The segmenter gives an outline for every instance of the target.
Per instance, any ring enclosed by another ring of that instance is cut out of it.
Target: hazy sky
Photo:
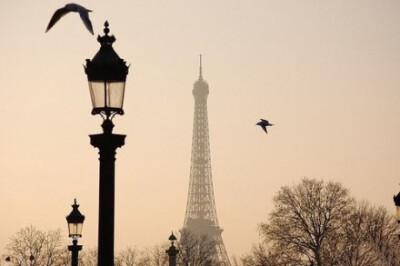
[[[213,0],[135,1],[121,0],[105,1],[77,1],[93,11],[90,15],[96,34],[102,33],[104,20],[109,20],[111,32],[118,38],[113,48],[131,65],[126,88],[125,115],[114,119],[116,133],[127,134],[126,145],[117,151],[116,174],[116,250],[130,246],[145,247],[165,241],[172,230],[177,230],[183,225],[189,179],[194,100],[191,92],[193,83],[198,77],[198,54],[203,53],[203,74],[210,87],[208,106],[213,178],[218,216],[228,255],[240,255],[250,250],[252,244],[258,241],[257,225],[266,219],[272,205],[272,198],[282,185],[296,184],[304,176],[342,182],[357,199],[365,199],[394,211],[392,196],[400,190],[400,2],[385,0],[313,0]],[[76,14],[68,14],[45,35],[45,29],[53,12],[68,3],[64,1],[0,0],[0,81],[0,111],[1,115],[0,156],[0,253],[4,249],[9,237],[20,228],[31,224],[42,230],[61,228],[67,240],[65,216],[70,212],[73,198],[77,198],[86,217],[81,243],[87,248],[97,246],[98,180],[98,150],[90,146],[88,135],[101,132],[101,118],[90,114],[91,105],[86,76],[82,67],[86,58],[92,58],[99,48],[95,36],[90,35]],[[266,136],[255,124],[259,118],[266,118],[275,124]]]

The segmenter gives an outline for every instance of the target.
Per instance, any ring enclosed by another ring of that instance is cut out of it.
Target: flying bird
[[[57,10],[56,10],[51,19],[47,27],[46,32],[50,30],[55,24],[58,21],[65,15],[70,12],[78,12],[84,24],[91,34],[93,35],[93,29],[91,21],[90,21],[88,12],[92,12],[93,11],[87,9],[84,7],[74,3],[69,3],[71,4],[64,5],[66,6]]]
[[[260,120],[262,120],[255,125],[259,125],[268,135],[267,129],[267,126],[271,126],[274,124],[270,124],[268,120],[260,119]]]

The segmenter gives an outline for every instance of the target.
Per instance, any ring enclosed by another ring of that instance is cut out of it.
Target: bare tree
[[[89,249],[83,249],[79,254],[79,265],[84,266],[97,266],[98,262],[97,263],[98,257],[98,253],[97,248],[91,248]]]
[[[52,230],[47,232],[39,231],[33,225],[20,229],[17,233],[10,237],[10,241],[5,249],[6,253],[2,255],[2,260],[7,261],[6,265],[23,266],[68,266],[71,262],[71,255],[67,248],[67,244],[62,241],[61,230]],[[119,252],[115,258],[115,266],[166,266],[169,258],[165,252],[170,243],[166,242],[150,248],[140,249],[129,247]],[[92,249],[83,249],[79,254],[79,265],[86,266],[97,266],[98,262],[98,257],[97,248]],[[200,241],[202,247],[205,248],[205,244]]]
[[[396,232],[397,225],[394,217],[383,207],[376,208],[365,202],[357,202],[349,196],[347,190],[337,183],[319,181],[305,178],[298,184],[290,187],[286,186],[281,189],[274,198],[274,208],[266,222],[261,224],[259,228],[263,241],[260,245],[253,247],[250,253],[240,258],[241,265],[247,266],[254,265],[258,266],[299,265],[309,266],[314,265],[334,266],[338,265],[355,266],[400,266],[400,250],[397,248],[399,244]]]
[[[240,258],[240,262],[236,260],[235,259],[235,263],[237,266],[241,265],[246,266],[274,266],[285,265],[280,263],[280,256],[276,253],[271,252],[266,246],[262,244],[258,244],[253,246],[250,254],[245,255]]]
[[[328,182],[326,184],[322,181],[304,178],[299,185],[291,187],[286,186],[282,188],[274,198],[274,202],[275,208],[269,216],[269,222],[261,224],[260,230],[266,241],[272,242],[276,249],[287,252],[287,263],[290,265],[310,265],[310,263],[315,263],[319,266],[323,264],[323,255],[322,251],[326,237],[331,233],[341,227],[343,219],[349,215],[353,201],[348,195],[347,190],[337,183]],[[300,258],[297,254],[301,254]]]
[[[115,265],[118,266],[136,266],[139,260],[139,252],[137,249],[130,247],[129,247],[125,249],[119,252],[119,253],[115,260]]]
[[[369,265],[378,265],[379,255],[374,245],[367,236],[370,224],[372,222],[374,210],[370,208],[366,202],[358,203],[352,208],[351,214],[347,218],[343,220],[341,228],[332,232],[326,239],[324,249],[323,251],[326,265],[352,265],[356,266]]]
[[[12,265],[21,266],[41,266],[64,265],[66,245],[63,244],[61,234],[61,230],[55,230],[44,232],[37,229],[31,225],[19,230],[15,235],[11,236],[10,240],[5,249],[7,253],[3,255],[3,259],[7,259]]]
[[[343,226],[327,237],[326,241],[326,245],[324,249],[325,265],[340,265],[363,266],[400,265],[400,253],[397,247],[399,243],[397,238],[396,231],[397,225],[394,217],[383,207],[374,207],[366,202],[358,202],[354,207],[348,219],[343,221]]]
[[[180,264],[187,266],[217,265],[215,258],[217,251],[216,249],[217,243],[216,241],[207,235],[201,235],[199,236],[192,232],[186,229],[181,230],[178,244],[178,248],[180,252],[178,256]]]
[[[119,252],[115,260],[115,266],[163,266],[167,265],[168,258],[165,252],[166,248],[166,243],[162,243],[164,244],[156,245],[151,248],[145,248],[140,250],[135,248],[129,247]]]
[[[183,264],[181,265],[187,266],[191,264],[194,259],[196,251],[197,245],[197,239],[195,235],[191,232],[188,230],[184,229],[180,231],[180,235],[178,244],[178,248],[180,251],[178,255],[181,263]]]
[[[166,251],[169,247],[170,243],[168,242],[164,242],[164,243],[157,245],[153,246],[153,247],[149,252],[150,255],[152,260],[152,265],[157,266],[164,266],[168,264],[168,256],[166,253]]]
[[[385,208],[381,207],[376,208],[367,206],[365,211],[367,216],[366,235],[366,240],[372,245],[374,250],[378,253],[379,257],[379,265],[391,265],[395,266],[400,265],[400,258],[399,241],[397,231],[398,226],[395,217],[389,213]]]

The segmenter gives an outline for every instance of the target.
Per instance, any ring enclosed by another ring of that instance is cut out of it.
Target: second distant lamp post
[[[82,245],[78,245],[78,238],[82,237],[83,221],[84,223],[85,217],[85,216],[81,214],[79,210],[79,206],[77,203],[76,198],[72,207],[73,208],[71,212],[66,218],[68,225],[69,237],[71,237],[73,241],[72,242],[73,244],[68,246],[68,250],[71,251],[71,265],[74,266],[78,266],[78,258],[79,252],[82,248]]]
[[[177,240],[172,231],[170,238],[169,236],[169,240],[171,241],[171,246],[166,251],[169,257],[169,266],[176,266],[177,264],[176,259],[177,261],[177,255],[179,252],[179,251],[175,246],[173,242]]]
[[[400,192],[396,195],[398,196],[394,196],[394,201],[396,208],[396,215],[398,224],[400,225]],[[400,232],[399,234],[399,241],[400,239]]]
[[[92,60],[86,58],[85,72],[87,75],[91,99],[93,107],[92,112],[93,115],[100,114],[103,119],[102,127],[104,133],[90,135],[91,145],[99,149],[100,160],[99,181],[99,217],[98,240],[98,266],[114,266],[114,216],[115,194],[115,159],[116,149],[124,145],[126,135],[113,134],[112,132],[114,125],[112,121],[113,117],[118,114],[123,116],[123,103],[125,91],[125,83],[129,68],[113,49],[112,45],[116,40],[114,36],[109,34],[109,24],[105,21],[104,36],[98,36],[97,40],[101,45],[100,49],[96,54]]]

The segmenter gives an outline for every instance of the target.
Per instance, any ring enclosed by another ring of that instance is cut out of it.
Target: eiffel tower
[[[202,73],[202,58],[200,54],[200,61],[199,76],[198,80],[194,83],[193,94],[195,102],[193,131],[190,176],[189,189],[184,224],[184,228],[198,235],[207,235],[217,242],[216,249],[216,260],[219,266],[227,266],[231,265],[225,248],[221,234],[223,230],[219,227],[216,209],[212,177],[211,164],[208,123],[207,104],[207,99],[209,92],[209,87],[207,83],[203,78]]]

